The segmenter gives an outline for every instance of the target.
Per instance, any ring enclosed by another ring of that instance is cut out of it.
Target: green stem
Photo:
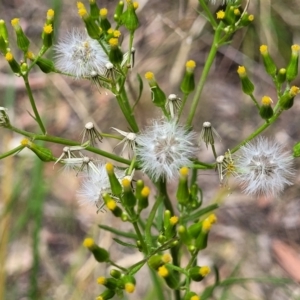
[[[123,87],[117,92],[118,91],[115,92],[116,98],[121,109],[125,117],[133,132],[135,133],[139,132],[139,129],[129,103],[125,89]]]
[[[122,267],[117,264],[116,265],[113,261],[109,260],[108,263],[113,266],[117,268],[118,268],[124,272],[127,272],[127,269]]]
[[[35,104],[35,100],[34,100],[32,92],[28,79],[28,74],[27,74],[23,76],[23,78],[25,83],[27,94],[28,94],[31,105],[32,108],[34,113],[36,122],[38,123],[41,130],[44,135],[46,134],[46,130],[41,119],[36,106]]]
[[[211,13],[211,12],[207,6],[205,1],[203,0],[199,0],[199,2],[201,6],[205,12],[211,24],[214,28],[218,28],[216,27],[218,26],[216,21]]]
[[[259,111],[260,111],[260,106],[255,98],[253,94],[249,95],[253,101]]]
[[[220,22],[215,32],[215,33],[212,45],[207,59],[200,79],[198,84],[196,90],[192,103],[191,107],[187,121],[187,126],[190,128],[198,105],[200,101],[200,97],[206,80],[213,62],[217,52],[219,46],[219,42],[220,36],[223,28],[223,24],[224,23]],[[199,0],[201,3],[205,1]]]
[[[215,157],[216,160],[217,156],[214,144],[211,144],[212,149],[214,157]]]
[[[131,63],[132,54],[131,56],[131,51],[133,46],[134,32],[135,31],[130,31],[130,35],[129,46],[129,51],[127,60],[127,64],[130,65],[131,65],[132,61]]]
[[[136,233],[138,237],[139,242],[140,241],[142,248],[145,251],[143,251],[145,255],[148,255],[148,248],[144,240],[144,238],[140,230],[138,225],[138,221],[136,220],[132,222],[133,225]]]
[[[0,160],[16,153],[22,150],[24,147],[25,146],[21,145],[11,150],[4,153],[5,154],[0,155]]]
[[[163,201],[163,195],[159,194],[151,210],[145,226],[145,240],[148,247],[149,248],[151,248],[152,244],[152,236],[151,229],[156,213],[158,208]]]
[[[32,139],[33,140],[41,140],[64,145],[71,146],[75,146],[82,145],[78,142],[66,139],[48,135],[39,135],[19,129],[12,126],[6,128],[13,130],[11,131],[13,131],[23,135]],[[84,149],[89,151],[100,155],[111,159],[115,161],[129,165],[131,164],[131,161],[118,156],[99,149],[94,147],[89,146]]]
[[[184,97],[181,104],[180,108],[178,112],[178,116],[177,118],[178,122],[182,113],[186,102],[189,94],[184,94]]]
[[[257,129],[244,140],[239,144],[232,149],[230,151],[231,155],[232,154],[239,150],[239,149],[250,141],[258,135],[272,124],[276,121],[283,111],[281,110],[280,110],[274,114],[274,116],[261,126]]]
[[[158,273],[151,269],[149,269],[152,279],[152,280],[154,284],[156,295],[156,299],[159,300],[165,300],[165,299],[162,286],[157,274]]]
[[[164,204],[166,209],[170,211],[172,216],[174,215],[174,209],[167,192],[167,183],[165,178],[161,178],[157,183],[156,185],[158,189],[159,193],[163,198]]]

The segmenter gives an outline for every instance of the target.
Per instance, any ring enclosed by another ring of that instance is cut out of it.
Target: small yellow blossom
[[[206,219],[203,221],[202,228],[204,232],[208,232],[211,228],[212,224],[209,220],[210,219]]]
[[[263,96],[261,102],[263,105],[271,105],[273,102],[271,98],[267,96]]]
[[[121,36],[121,32],[118,30],[114,30],[113,32],[113,36],[116,38],[120,37]]]
[[[43,29],[44,33],[49,34],[51,34],[53,32],[53,28],[51,24],[47,25],[48,24],[45,24]]]
[[[150,188],[146,186],[142,189],[141,194],[143,197],[148,197],[150,193]]]
[[[199,274],[204,277],[208,275],[210,272],[211,271],[209,267],[208,266],[204,266],[199,269]]]
[[[116,209],[115,208],[117,207],[116,201],[112,199],[110,199],[106,204],[107,208],[112,211]]]
[[[145,74],[145,78],[148,80],[154,80],[154,73],[150,72],[146,72]]]
[[[125,291],[128,293],[133,293],[135,290],[135,285],[132,283],[126,283],[125,286]]]
[[[175,225],[177,224],[179,219],[178,216],[172,216],[170,219],[170,224],[174,226]]]
[[[103,276],[97,278],[97,283],[101,285],[104,285],[106,282],[107,281],[105,277]]]
[[[107,18],[108,10],[105,8],[101,8],[103,9],[100,9],[99,13],[101,17],[105,18],[106,16]]]
[[[264,55],[268,53],[268,46],[266,45],[261,45],[260,47],[260,51],[262,55]]]
[[[167,277],[169,275],[169,271],[168,270],[165,266],[162,266],[158,268],[158,274],[162,277]]]
[[[190,60],[186,62],[186,68],[190,69],[194,69],[196,66],[196,64],[194,60]]]
[[[172,258],[170,254],[168,253],[166,253],[162,255],[162,260],[164,263],[168,263],[171,262]]]
[[[223,10],[219,10],[216,14],[217,15],[217,19],[224,19],[225,16],[225,12]]]
[[[241,76],[247,75],[246,74],[246,70],[244,66],[239,66],[237,70],[237,73]]]
[[[116,38],[110,38],[112,39],[108,39],[110,40],[108,41],[110,46],[113,47],[117,47],[118,45],[118,39]]]
[[[83,241],[83,246],[85,246],[87,248],[91,248],[93,247],[95,243],[93,239],[91,238],[85,238],[84,243]]]
[[[254,19],[254,14],[253,16],[252,14],[248,16],[248,20],[252,22]]]
[[[19,26],[19,18],[15,18],[11,20],[11,23],[13,27],[18,26]]]
[[[126,178],[125,177],[122,181],[123,188],[124,187],[130,187],[130,182],[131,184],[130,180],[129,180]]]
[[[9,62],[13,61],[14,57],[12,53],[11,52],[7,52],[5,56],[5,59]]]
[[[55,13],[53,9],[49,9],[47,12],[47,19],[53,19]]]

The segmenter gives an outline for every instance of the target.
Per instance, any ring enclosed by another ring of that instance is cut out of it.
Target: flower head
[[[81,187],[77,193],[80,199],[82,199],[81,203],[86,202],[91,204],[95,204],[101,209],[103,205],[103,200],[102,195],[105,193],[111,193],[111,188],[105,165],[100,163],[101,164],[96,165],[96,170],[93,169],[91,172],[84,177]],[[120,180],[126,176],[124,172],[116,169],[115,171],[116,177]]]
[[[244,193],[249,194],[277,195],[283,190],[286,185],[293,185],[290,180],[293,176],[294,172],[292,165],[292,157],[289,152],[284,152],[283,147],[279,144],[271,140],[259,137],[256,141],[247,144],[240,149],[240,155],[236,163],[236,166],[238,174],[237,178],[244,187]]]
[[[136,153],[139,161],[140,161],[143,171],[155,180],[159,179],[161,177],[165,177],[168,179],[172,179],[178,176],[179,172],[177,171],[182,167],[191,165],[190,158],[194,157],[197,149],[195,143],[196,134],[194,132],[186,130],[183,126],[176,124],[176,121],[153,121],[153,124],[147,128],[144,132],[138,135],[136,141],[137,145]]]
[[[106,69],[105,65],[109,62],[108,58],[104,51],[100,45],[97,41],[92,39],[88,36],[86,32],[77,30],[75,29],[67,34],[55,47],[56,55],[56,66],[60,71],[71,74],[77,78],[87,77],[91,77],[92,74],[105,75]]]

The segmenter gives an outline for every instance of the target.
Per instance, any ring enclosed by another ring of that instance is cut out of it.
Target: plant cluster
[[[211,267],[204,265],[197,259],[200,252],[207,247],[210,230],[217,221],[214,211],[219,207],[215,204],[203,207],[202,190],[197,180],[198,173],[209,169],[218,171],[220,184],[227,184],[229,176],[241,183],[246,194],[279,196],[286,186],[293,183],[293,157],[300,157],[300,143],[295,145],[293,155],[273,140],[258,136],[278,119],[281,114],[293,107],[294,99],[300,90],[292,84],[298,73],[299,45],[292,45],[290,60],[284,68],[279,69],[269,53],[267,45],[261,45],[259,49],[266,72],[272,78],[278,99],[274,100],[264,94],[259,102],[254,94],[255,87],[247,73],[246,66],[239,66],[237,70],[243,92],[251,98],[262,121],[255,131],[225,153],[218,154],[214,144],[218,135],[210,122],[204,121],[202,130],[199,134],[193,130],[194,117],[200,102],[202,90],[218,49],[229,42],[235,32],[251,25],[255,17],[248,12],[249,1],[243,6],[240,0],[224,2],[224,9],[212,14],[205,0],[199,0],[201,10],[214,30],[214,38],[201,76],[197,83],[194,72],[196,67],[195,60],[187,60],[180,87],[181,95],[164,93],[151,70],[144,75],[151,93],[152,104],[160,109],[161,115],[144,128],[140,128],[135,117],[135,107],[139,104],[144,86],[142,77],[138,75],[135,83],[140,93],[137,99],[129,99],[126,87],[128,76],[134,67],[134,37],[139,24],[137,15],[138,3],[130,0],[118,2],[111,19],[106,8],[99,8],[95,0],[89,0],[89,8],[81,2],[77,2],[78,14],[84,23],[84,29],[72,29],[54,46],[55,54],[54,62],[43,55],[53,46],[55,21],[53,9],[48,10],[41,36],[41,48],[36,54],[30,50],[30,41],[22,29],[18,17],[10,21],[16,34],[18,50],[10,48],[10,38],[5,22],[0,19],[0,50],[15,75],[23,78],[35,121],[41,132],[28,132],[16,127],[10,122],[7,109],[0,106],[0,126],[24,136],[19,146],[1,155],[0,159],[15,154],[27,147],[43,161],[62,165],[76,176],[80,174],[81,184],[78,195],[82,201],[95,205],[95,211],[107,211],[124,222],[132,223],[133,232],[120,231],[106,225],[98,225],[102,229],[110,231],[119,236],[115,241],[124,246],[138,249],[145,258],[126,269],[111,260],[109,251],[97,245],[92,238],[86,238],[83,244],[94,256],[95,260],[112,266],[109,276],[98,277],[98,283],[106,288],[97,296],[97,300],[111,299],[115,294],[134,293],[138,271],[147,263],[157,283],[157,276],[162,277],[166,285],[173,290],[175,299],[193,300],[208,299],[220,282],[216,268],[216,282],[200,293],[191,290],[191,281],[201,282],[211,272]],[[100,133],[95,124],[88,122],[84,127],[82,138],[76,141],[50,135],[37,108],[30,84],[30,72],[36,67],[45,73],[55,72],[78,79],[90,80],[100,90],[105,89],[113,94],[131,130],[113,129],[117,134]],[[101,150],[102,139],[117,139],[122,147],[119,155]],[[199,148],[202,143],[212,150],[216,161],[204,162],[199,159]],[[50,148],[40,145],[38,141],[60,144],[64,146],[60,157],[55,157]],[[167,187],[170,182],[177,182],[176,199],[170,199]],[[148,186],[135,171],[148,176],[153,185]],[[184,250],[189,256],[188,263],[184,266],[180,260]],[[125,30],[129,36],[128,46],[121,43]],[[189,112],[186,121],[182,117],[182,110],[189,105]],[[130,243],[118,238],[130,238]],[[165,299],[161,294],[160,299]]]

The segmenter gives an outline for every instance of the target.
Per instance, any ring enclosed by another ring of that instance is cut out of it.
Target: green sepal
[[[158,270],[158,268],[165,264],[163,260],[162,259],[163,256],[159,254],[154,254],[156,255],[151,256],[148,260],[147,262],[149,267],[155,270]]]
[[[202,222],[198,222],[193,224],[188,227],[188,234],[193,238],[197,238],[199,235],[201,231],[202,226]]]
[[[127,274],[128,275],[123,275],[121,278],[122,281],[124,285],[127,283],[131,283],[135,285],[136,284],[136,280],[135,280],[134,276]]]
[[[291,108],[293,106],[294,102],[294,96],[291,95],[289,90],[287,90],[287,92],[286,90],[282,96],[281,96],[279,100],[279,104],[282,109],[287,110]]]
[[[183,300],[192,300],[190,299],[194,296],[196,296],[198,295],[194,292],[191,291],[187,292],[184,296]],[[198,299],[200,300],[200,298]]]
[[[37,61],[36,62],[36,63],[41,70],[42,72],[46,73],[55,72],[56,70],[54,64],[55,63],[51,60],[40,57],[39,57]]]
[[[151,87],[152,99],[153,104],[159,107],[165,107],[166,100],[166,96],[164,92],[162,91],[158,85],[156,85]]]
[[[100,15],[101,20],[100,18],[100,26],[103,31],[106,32],[111,28],[111,25],[107,18],[101,18],[101,17]]]
[[[121,16],[121,21],[124,26],[131,32],[133,32],[138,28],[139,24],[138,18],[137,16],[134,8],[132,2],[128,2],[127,5],[127,10],[123,12],[123,13]]]
[[[107,262],[109,259],[109,253],[106,249],[102,248],[95,244],[90,248],[88,248],[92,253],[96,261],[101,262]]]
[[[177,191],[176,196],[177,199],[179,204],[184,205],[184,206],[187,205],[189,198],[188,178],[187,176],[183,176],[181,175],[179,179],[178,187]]]
[[[42,38],[44,47],[46,48],[50,48],[52,46],[53,42],[53,30],[50,34],[43,32]]]
[[[16,60],[15,59],[14,57],[11,61],[8,61],[9,64],[11,68],[14,73],[19,74],[20,72],[20,66]]]
[[[143,190],[144,186],[144,181],[142,180],[138,180],[136,183],[135,195],[138,200],[140,200],[142,198],[141,191]]]
[[[107,172],[109,179],[111,189],[113,194],[117,196],[120,196],[122,193],[122,185],[120,183],[113,170],[111,171],[107,171]]]
[[[270,119],[273,115],[274,114],[273,109],[271,106],[272,105],[262,105],[261,104],[259,113],[262,118],[266,120]]]
[[[192,280],[195,281],[199,282],[202,281],[205,277],[200,274],[200,271],[201,267],[197,266],[190,268],[188,272],[189,275]]]
[[[239,24],[239,25],[244,27],[247,26],[252,23],[251,16],[249,13],[245,12],[246,13],[243,13],[241,20]]]
[[[288,81],[289,82],[290,82],[296,78],[298,74],[298,55],[294,55],[292,54],[290,61],[286,69],[286,77]]]
[[[125,187],[123,186],[124,189],[122,198],[124,206],[127,207],[133,208],[136,204],[136,198],[130,186],[129,187]]]
[[[269,53],[268,52],[264,54],[262,54],[263,62],[265,69],[268,74],[272,76],[276,75],[277,69],[277,67],[274,62]]]
[[[183,93],[187,95],[194,91],[195,87],[195,83],[194,74],[193,72],[186,71],[184,75],[183,79],[181,83],[180,88]]]
[[[8,32],[7,27],[5,21],[1,19],[0,22],[0,35],[4,40],[6,44],[6,47],[8,47]]]
[[[158,243],[162,244],[161,245],[165,243],[167,239],[165,235],[163,234],[159,234],[157,239]]]
[[[179,279],[178,272],[177,272],[172,269],[166,264],[165,267],[167,268],[169,275],[165,277],[163,277],[167,285],[172,289],[177,289],[179,287],[180,283]]]
[[[114,14],[114,20],[118,23],[120,23],[121,19],[121,16],[123,12],[124,7],[124,3],[123,1],[119,1],[116,7]]]
[[[119,270],[115,269],[111,269],[110,272],[110,274],[113,278],[118,279],[120,278],[122,274]]]
[[[106,290],[97,297],[96,300],[107,300],[113,298],[115,294],[115,291],[108,289]]]
[[[231,25],[236,24],[234,23],[238,20],[239,16],[237,16],[234,12],[234,10],[238,7],[236,6],[227,5],[225,12],[225,16],[223,20],[227,25]]]
[[[16,30],[17,42],[18,48],[22,50],[23,52],[27,52],[30,44],[30,42],[26,35],[24,33],[21,27],[18,27],[20,28]]]
[[[191,244],[192,240],[192,239],[187,230],[186,226],[182,225],[180,225],[177,229],[178,234],[181,242],[187,246]]]
[[[53,155],[51,150],[47,148],[40,146],[31,142],[28,142],[27,146],[26,144],[25,146],[34,152],[42,161],[46,162],[55,161],[56,159]]]
[[[190,188],[189,199],[189,206],[194,209],[195,209],[201,206],[202,202],[202,192],[201,190],[195,182]],[[200,195],[200,200],[199,197],[199,193]]]
[[[197,250],[201,250],[206,248],[207,247],[207,243],[209,231],[205,231],[201,230],[199,235],[198,236],[195,241],[195,244],[194,244],[197,249]]]
[[[120,48],[121,47],[111,47],[110,51],[109,52],[109,59],[111,63],[116,64],[120,64],[123,60],[123,54]]]
[[[166,230],[170,225],[171,212],[169,210],[165,210],[164,215],[164,217],[163,224],[164,222],[163,226],[164,224],[164,230]]]
[[[100,38],[101,34],[100,28],[98,27],[93,18],[89,15],[88,15],[84,17],[83,20],[85,24],[88,35],[93,39],[99,40],[98,39]]]
[[[105,278],[105,281],[102,283],[100,284],[111,290],[114,290],[120,286],[119,282],[120,281],[114,278]]]
[[[0,51],[4,56],[7,52],[7,45],[3,37],[1,35],[0,38]]]
[[[285,68],[281,68],[278,72],[277,76],[277,80],[278,84],[282,85],[286,80],[286,70]]]
[[[98,20],[99,18],[99,8],[96,2],[97,1],[90,1],[90,14],[92,19],[94,20]]]
[[[293,156],[296,157],[300,157],[300,142],[298,142],[298,143],[294,145],[293,150]]]
[[[242,86],[242,89],[245,94],[249,95],[253,94],[254,90],[254,86],[252,82],[250,80],[247,75],[246,76],[240,77]]]

